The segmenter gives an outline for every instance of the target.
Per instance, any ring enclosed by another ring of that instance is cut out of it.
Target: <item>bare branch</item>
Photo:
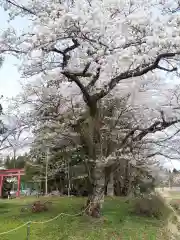
[[[93,78],[87,86],[87,88],[88,90],[95,85],[95,84],[99,78],[100,74],[100,71],[101,69],[102,68],[98,67],[96,73],[95,77],[94,75]]]
[[[7,52],[11,53],[15,53],[20,54],[27,53],[21,50],[9,48],[5,49],[4,47],[4,49],[0,49],[0,53],[2,54],[5,53],[9,53]]]
[[[101,99],[102,98],[108,94],[119,82],[125,79],[131,78],[134,77],[138,77],[143,75],[147,73],[156,69],[160,68],[159,63],[162,59],[167,58],[173,57],[176,55],[180,54],[180,52],[175,52],[173,53],[163,53],[157,56],[154,62],[152,63],[147,64],[143,64],[132,70],[129,70],[122,73],[116,77],[112,79],[111,80],[105,88],[106,89],[102,89],[99,93],[94,94],[94,98],[97,100]],[[171,72],[177,70],[177,68],[173,68],[172,70],[171,68]]]
[[[81,82],[78,77],[73,74],[71,74],[67,72],[63,72],[63,75],[69,79],[71,81],[76,83],[76,84],[80,89],[83,95],[84,99],[84,100],[90,108],[91,104],[92,106],[92,101],[91,97],[88,92],[86,88]]]
[[[166,121],[164,115],[164,114],[161,110],[161,115],[162,121],[155,121],[152,125],[147,128],[143,129],[139,128],[138,126],[133,129],[126,135],[122,141],[122,147],[126,146],[126,145],[130,138],[132,139],[132,142],[138,142],[142,140],[147,134],[153,133],[164,130],[165,129],[175,124],[180,122],[180,119],[178,119],[170,121]],[[135,136],[136,132],[140,132],[137,135],[136,134]]]
[[[55,47],[54,46],[51,50],[50,48],[50,51],[58,53],[62,55],[63,57],[62,69],[63,67],[64,69],[67,65],[70,58],[70,56],[68,54],[69,52],[79,47],[80,45],[76,39],[72,39],[73,45],[69,47],[68,47],[62,51],[63,50],[59,50]],[[44,49],[42,50],[46,51],[48,50]]]
[[[83,75],[85,75],[87,72],[91,64],[91,62],[88,62],[85,67],[83,71]]]
[[[151,126],[146,129],[139,130],[141,131],[137,136],[133,138],[133,141],[139,141],[144,138],[147,134],[152,133],[154,133],[158,131],[161,131],[175,124],[180,122],[180,119],[176,120],[170,121],[167,122],[166,120],[165,122],[157,121],[151,125]]]
[[[30,9],[27,8],[21,5],[21,6],[14,2],[10,0],[7,0],[5,1],[12,5],[22,10],[23,11],[32,15],[35,15],[36,17],[36,13]]]
[[[157,67],[157,68],[164,71],[169,72],[173,72],[177,70],[178,69],[173,67],[170,69],[168,69],[164,67],[160,66]]]
[[[71,72],[64,71],[63,74],[65,74],[63,75],[68,74],[72,76],[72,75],[76,77],[90,77],[93,75],[90,73],[85,72],[84,74],[84,71],[80,72],[75,72],[71,73]]]
[[[180,129],[178,129],[175,133],[168,137],[164,139],[159,140],[152,142],[155,144],[165,142],[172,139],[174,137],[180,132]]]
[[[162,156],[166,158],[168,158],[172,160],[180,160],[180,157],[172,157],[166,154],[160,152],[157,152],[150,154],[146,157],[149,158],[153,157],[157,155],[158,155]]]

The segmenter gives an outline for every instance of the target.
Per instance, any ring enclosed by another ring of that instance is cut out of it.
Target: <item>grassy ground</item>
[[[115,199],[106,199],[103,212],[103,218],[100,220],[93,220],[85,216],[72,217],[62,216],[52,222],[44,224],[32,224],[30,230],[30,240],[104,240],[153,240],[160,239],[160,229],[162,229],[162,222],[154,219],[139,217],[131,214],[131,203],[127,203],[124,199],[117,198]],[[78,213],[82,205],[85,201],[85,199],[73,197],[75,198],[52,198],[51,200],[53,203],[50,211],[43,213],[35,213],[21,212],[21,206],[33,201],[33,199],[26,198],[19,200],[0,200],[0,233],[11,229],[17,227],[27,221],[44,221],[56,216],[61,212],[72,214]],[[23,228],[9,234],[0,236],[0,239],[5,240],[25,240],[27,235],[27,227],[23,227]],[[165,240],[165,238],[161,238]]]

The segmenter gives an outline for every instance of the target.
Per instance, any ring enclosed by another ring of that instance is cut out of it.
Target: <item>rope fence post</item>
[[[28,222],[27,227],[27,236],[26,240],[30,240],[30,230],[31,222]]]

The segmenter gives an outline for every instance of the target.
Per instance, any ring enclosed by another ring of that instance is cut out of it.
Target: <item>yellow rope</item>
[[[84,210],[76,214],[71,214],[61,213],[56,216],[55,217],[45,221],[29,221],[13,229],[11,229],[5,232],[0,233],[0,235],[3,235],[8,234],[12,232],[16,231],[31,223],[32,224],[43,224],[48,223],[59,218],[60,216],[65,215],[63,216],[75,217],[80,215],[86,211],[92,202],[84,209]]]
[[[27,222],[15,228],[5,232],[0,233],[0,235],[3,235],[8,234],[12,232],[16,231],[29,224],[31,222]]]

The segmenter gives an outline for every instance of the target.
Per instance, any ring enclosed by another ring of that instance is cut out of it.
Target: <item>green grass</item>
[[[116,198],[114,199],[106,199],[103,210],[103,217],[100,219],[93,219],[86,216],[70,217],[66,216],[62,216],[52,222],[45,224],[32,224],[30,228],[30,240],[104,240],[153,240],[160,239],[158,236],[162,227],[162,222],[154,219],[136,216],[131,214],[131,203],[127,203],[123,198]],[[55,198],[50,199],[53,203],[51,208],[48,212],[42,213],[21,212],[22,205],[26,204],[34,200],[31,198],[25,198],[20,200],[16,199],[12,200],[0,200],[0,233],[11,229],[17,227],[27,221],[44,221],[54,217],[60,213],[63,212],[71,214],[75,214],[81,211],[80,209],[85,201],[83,198]],[[3,236],[0,235],[0,239],[5,240],[26,240],[27,227],[23,227],[23,228]]]

